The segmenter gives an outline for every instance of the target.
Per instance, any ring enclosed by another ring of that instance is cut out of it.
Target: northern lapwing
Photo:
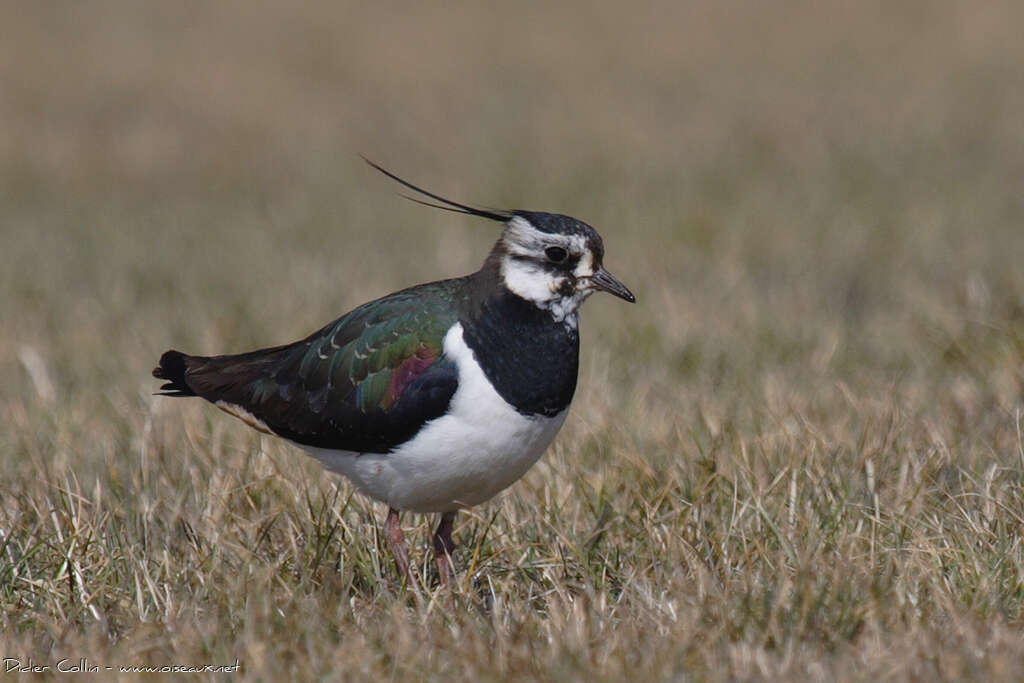
[[[481,268],[471,275],[413,286],[360,306],[297,342],[240,354],[192,357],[175,350],[165,351],[152,375],[163,380],[162,396],[200,396],[259,430],[282,437],[305,449],[326,468],[346,476],[361,493],[390,506],[384,529],[399,572],[414,582],[398,511],[442,514],[434,539],[435,558],[442,583],[449,586],[454,578],[451,533],[456,512],[487,501],[520,478],[542,455],[565,421],[576,388],[579,362],[578,308],[590,294],[601,290],[633,303],[636,297],[603,267],[604,247],[600,235],[588,224],[563,214],[483,209],[455,202],[416,186],[367,160],[378,171],[437,204],[410,197],[413,201],[502,223],[503,231]]]

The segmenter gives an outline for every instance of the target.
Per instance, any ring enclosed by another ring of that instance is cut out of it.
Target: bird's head
[[[479,208],[455,202],[418,187],[364,158],[369,165],[408,188],[441,203],[436,204],[407,196],[410,200],[436,208],[472,215],[503,223],[505,227],[487,262],[496,270],[502,283],[512,293],[551,313],[554,319],[575,326],[578,308],[587,297],[596,291],[606,291],[633,304],[636,300],[630,290],[603,267],[604,248],[602,239],[595,229],[580,220],[561,214],[518,210],[510,211]]]
[[[604,248],[602,239],[595,229],[583,222],[565,215],[530,211],[513,211],[505,221],[505,228],[495,247],[492,258],[497,259],[500,275],[505,286],[513,293],[552,313],[556,320],[574,321],[575,313],[586,298],[596,291],[604,291],[630,302],[635,302],[634,294],[603,267]]]

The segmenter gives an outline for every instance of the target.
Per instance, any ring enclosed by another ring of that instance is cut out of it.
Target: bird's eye
[[[568,257],[567,251],[563,248],[555,246],[546,248],[545,253],[550,262],[558,263],[562,262]]]

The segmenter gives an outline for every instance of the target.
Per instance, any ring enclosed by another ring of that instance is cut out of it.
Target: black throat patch
[[[551,314],[502,287],[499,292],[478,302],[474,309],[461,318],[465,343],[473,352],[485,375],[501,397],[523,415],[555,416],[564,410],[572,400],[577,382],[579,359],[579,338],[577,329],[553,319]]]

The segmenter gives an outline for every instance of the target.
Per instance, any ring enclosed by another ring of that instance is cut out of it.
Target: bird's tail
[[[169,350],[162,355],[158,365],[152,372],[153,376],[159,379],[168,380],[160,387],[161,395],[174,396],[197,396],[196,392],[187,384],[186,379],[187,362],[192,357],[175,350]]]

